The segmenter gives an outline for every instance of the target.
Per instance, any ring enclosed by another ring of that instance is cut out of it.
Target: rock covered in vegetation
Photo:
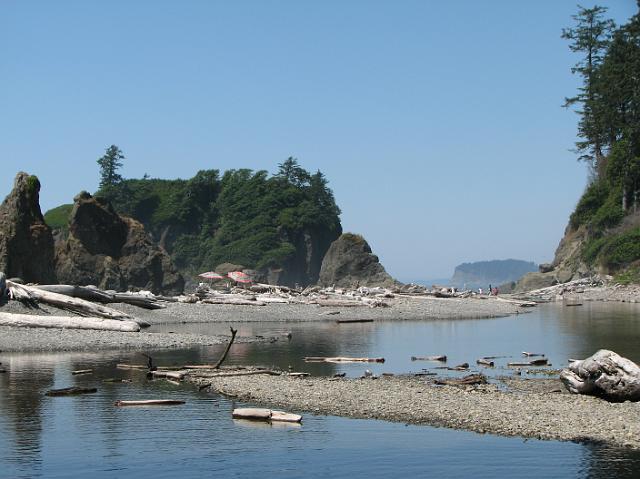
[[[372,286],[393,286],[398,283],[387,273],[376,255],[372,253],[370,246],[362,236],[349,233],[345,233],[332,243],[322,262],[319,278],[319,285],[329,286],[333,285],[341,287]]]
[[[69,223],[68,236],[56,243],[56,269],[59,281],[63,283],[83,285],[93,284],[105,289],[123,290],[132,289],[143,289],[158,293],[182,293],[184,281],[181,275],[177,273],[168,254],[161,248],[151,241],[142,224],[131,218],[118,215],[109,203],[82,191],[74,200],[74,204]]]
[[[21,172],[16,175],[13,188],[0,207],[0,271],[4,271],[8,277],[19,277],[28,282],[48,283],[55,282],[54,259],[54,243],[51,230],[44,221],[39,204],[40,183],[37,177]]]

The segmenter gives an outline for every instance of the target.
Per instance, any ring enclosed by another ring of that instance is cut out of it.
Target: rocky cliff
[[[505,260],[494,260],[460,264],[455,268],[453,277],[450,281],[450,285],[460,288],[472,289],[481,288],[488,288],[489,285],[497,286],[517,280],[522,277],[525,273],[536,271],[537,267],[535,263],[520,260],[509,259]]]
[[[319,275],[319,284],[323,286],[353,287],[364,286],[382,286],[389,287],[399,284],[385,270],[378,258],[372,251],[368,243],[362,236],[349,233],[345,233],[332,243],[323,259]]]
[[[177,273],[168,254],[151,240],[141,223],[128,217],[118,215],[108,202],[92,196],[88,193],[83,192],[74,198],[74,205],[70,216],[67,235],[56,242],[55,255],[56,272],[60,283],[84,285],[93,284],[101,288],[118,290],[139,289],[149,290],[155,293],[177,294],[183,291],[184,281],[181,275]]]
[[[55,282],[55,273],[53,265],[54,251],[54,244],[51,230],[44,221],[39,204],[40,183],[37,177],[20,171],[15,178],[13,188],[0,207],[0,269],[9,277],[19,277],[28,282],[45,283]]]

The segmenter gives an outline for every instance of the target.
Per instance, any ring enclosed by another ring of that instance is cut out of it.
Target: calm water
[[[271,426],[231,420],[231,410],[238,404],[221,397],[161,381],[148,382],[142,373],[115,370],[116,362],[144,362],[137,353],[0,354],[0,360],[10,372],[0,375],[0,477],[210,477],[220,472],[233,477],[388,477],[392,474],[403,476],[466,477],[633,477],[640,476],[640,452],[589,445],[499,437],[451,430],[305,414],[302,426]],[[366,367],[378,372],[409,372],[437,365],[410,361],[411,355],[448,354],[450,364],[475,361],[479,356],[511,356],[498,359],[499,365],[520,357],[521,351],[545,352],[555,366],[562,366],[568,357],[584,357],[605,346],[640,363],[640,307],[636,305],[587,304],[573,308],[542,306],[530,314],[494,320],[370,323],[345,325],[264,323],[240,325],[240,335],[276,336],[291,330],[293,339],[261,344],[235,344],[229,362],[281,366],[323,375],[341,371],[360,376]],[[307,355],[354,355],[386,357],[384,365],[339,365],[306,364],[300,359]],[[211,360],[218,357],[221,347],[153,353],[160,365]],[[115,399],[185,398],[184,406],[147,408],[114,408]],[[79,397],[45,398],[46,389],[71,386],[96,386],[99,393]],[[168,325],[158,330],[226,334],[229,325]],[[94,376],[71,376],[72,369],[95,368]],[[101,383],[106,377],[129,377],[132,383]],[[497,368],[495,374],[507,374],[509,370]]]

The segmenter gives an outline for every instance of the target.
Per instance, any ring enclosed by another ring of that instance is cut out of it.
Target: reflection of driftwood
[[[93,393],[98,392],[96,388],[71,387],[70,387],[69,388],[57,389],[53,389],[48,391],[45,395],[53,397],[60,396],[77,395],[82,394]]]
[[[281,372],[272,370],[268,370],[263,370],[241,371],[220,372],[214,373],[193,373],[189,375],[196,377],[206,377],[208,378],[221,377],[248,376],[253,375],[281,375]]]
[[[323,362],[334,363],[357,362],[369,362],[384,363],[386,359],[382,358],[368,358],[346,357],[305,357],[304,360],[306,362]]]
[[[422,357],[412,356],[411,359],[413,361],[433,361],[446,362],[447,360],[447,356],[445,355],[434,355],[432,356],[420,356]]]
[[[19,294],[22,298],[25,296],[40,303],[44,303],[85,316],[102,317],[112,319],[128,319],[131,317],[124,313],[108,307],[90,302],[85,300],[47,291],[34,287],[27,286],[7,281],[7,285],[11,290],[13,295]]]
[[[134,321],[115,320],[96,317],[52,316],[46,316],[6,313],[0,313],[0,325],[6,326],[27,327],[59,328],[66,329],[83,329],[104,330],[126,332],[136,332],[140,331],[140,326]]]
[[[439,385],[453,385],[457,386],[462,385],[468,385],[487,384],[487,379],[485,375],[479,374],[472,374],[462,378],[458,378],[436,379],[434,382]]]
[[[185,404],[185,400],[119,400],[114,403],[115,406],[138,406],[161,405],[178,405]]]
[[[599,396],[612,401],[640,401],[640,366],[610,350],[600,350],[585,360],[572,362],[567,369],[562,370],[560,377],[565,386],[570,392],[578,394],[586,394]]]
[[[261,408],[238,408],[233,410],[232,417],[236,419],[244,419],[255,420],[270,421],[289,422],[298,423],[302,421],[302,416],[282,411],[279,411]]]
[[[234,330],[230,325],[231,337],[229,342],[227,345],[225,350],[223,354],[215,365],[213,369],[219,369],[222,364],[226,358],[231,347],[233,343],[237,333],[237,330]]]
[[[508,368],[509,367],[513,367],[532,366],[538,366],[547,365],[548,361],[547,357],[542,359],[536,359],[526,362],[511,362],[507,363]]]
[[[83,370],[78,370],[72,371],[72,375],[77,375],[88,374],[93,373],[93,369],[81,369]]]
[[[152,376],[154,377],[168,378],[176,380],[182,380],[186,374],[186,371],[151,371]]]

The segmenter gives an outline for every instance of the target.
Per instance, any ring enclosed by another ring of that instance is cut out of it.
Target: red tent
[[[228,273],[228,277],[239,283],[251,283],[252,281],[250,277],[246,274],[240,271],[234,271]]]

